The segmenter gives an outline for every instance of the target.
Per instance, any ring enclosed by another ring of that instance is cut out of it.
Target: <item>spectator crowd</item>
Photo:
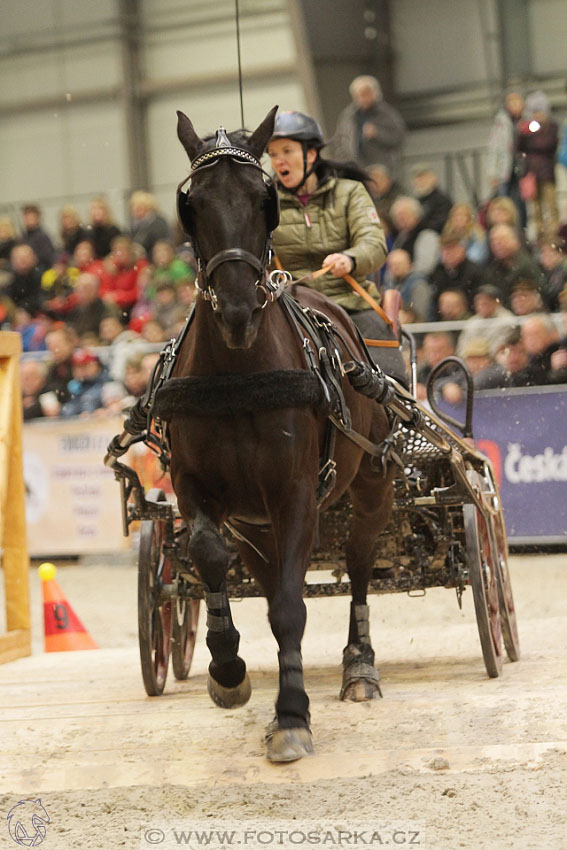
[[[359,77],[351,85],[352,102],[341,114],[334,140],[335,154],[364,166],[371,177],[370,190],[387,238],[390,255],[375,281],[382,293],[392,288],[401,294],[401,323],[440,322],[439,329],[425,335],[420,346],[418,395],[423,398],[428,373],[448,354],[458,354],[467,362],[477,389],[567,382],[567,343],[550,314],[567,310],[567,224],[560,224],[555,187],[555,170],[559,133],[543,91],[524,98],[521,92],[509,90],[489,137],[488,165],[491,196],[481,209],[453,201],[439,185],[436,171],[426,161],[412,167],[405,187],[400,175],[400,154],[406,128],[400,114],[384,100],[380,86],[373,77]],[[40,208],[34,204],[23,206],[19,230],[8,216],[0,217],[0,327],[20,332],[24,352],[46,352],[22,362],[21,376],[24,418],[114,413],[127,409],[143,393],[162,344],[179,333],[194,298],[196,271],[192,248],[161,214],[153,195],[138,190],[131,195],[129,228],[118,226],[104,198],[92,199],[86,223],[72,206],[62,207],[57,239],[44,230]],[[447,400],[458,401],[463,388],[448,377],[444,391]],[[443,329],[443,322],[465,322],[464,330]]]
[[[56,239],[43,228],[40,208],[34,204],[23,206],[20,232],[9,217],[0,217],[0,328],[19,332],[24,353],[37,353],[22,360],[21,377],[24,420],[50,415],[64,417],[122,411],[143,393],[163,343],[180,333],[194,297],[195,259],[190,247],[159,212],[154,196],[137,190],[130,198],[131,223],[128,229],[120,228],[114,221],[108,205],[103,198],[92,199],[88,222],[83,223],[75,207],[65,206],[60,213],[60,230]]]

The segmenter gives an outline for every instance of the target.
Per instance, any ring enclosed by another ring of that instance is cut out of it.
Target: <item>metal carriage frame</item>
[[[429,587],[455,588],[459,607],[464,589],[471,586],[483,658],[488,676],[497,677],[502,672],[503,644],[510,661],[518,661],[520,653],[517,624],[508,563],[508,548],[500,494],[491,463],[472,443],[473,384],[465,364],[456,357],[447,358],[432,371],[427,386],[429,409],[415,399],[415,347],[411,335],[403,331],[411,350],[412,388],[410,392],[390,378],[394,398],[387,404],[398,422],[392,441],[402,469],[395,483],[393,519],[379,537],[376,562],[368,589],[370,593],[402,593],[423,596]],[[145,492],[136,472],[118,459],[135,442],[144,441],[156,450],[165,468],[170,460],[163,437],[163,424],[149,413],[144,426],[126,430],[111,443],[105,461],[120,482],[124,532],[127,536],[132,522],[141,521],[138,567],[138,624],[141,666],[145,690],[152,697],[164,691],[170,657],[175,678],[186,679],[191,668],[202,590],[200,578],[187,553],[189,532],[176,507],[158,488]],[[350,507],[346,498],[320,515],[319,545],[315,548],[303,591],[306,597],[345,595],[351,593],[343,554]],[[434,381],[449,365],[462,371],[467,388],[465,423],[460,423],[438,409],[434,395]],[[238,534],[228,523],[224,531],[234,553],[227,575],[228,595],[233,598],[264,595],[243,565],[231,540]],[[162,355],[162,362],[172,358],[167,348]]]

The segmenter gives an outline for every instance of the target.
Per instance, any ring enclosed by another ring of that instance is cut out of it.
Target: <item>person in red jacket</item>
[[[104,262],[105,269],[101,281],[100,296],[107,305],[119,308],[125,316],[129,319],[132,308],[138,298],[138,285],[141,272],[148,266],[147,259],[136,257],[132,241],[128,236],[117,236],[112,243],[112,251]]]
[[[527,120],[521,121],[518,127],[518,150],[525,154],[526,175],[535,177],[535,194],[533,198],[525,198],[533,201],[534,222],[538,239],[555,237],[559,226],[559,219],[557,203],[555,173],[555,164],[558,141],[558,124],[550,117],[550,107],[548,99],[544,92],[538,90],[527,97],[526,104]]]

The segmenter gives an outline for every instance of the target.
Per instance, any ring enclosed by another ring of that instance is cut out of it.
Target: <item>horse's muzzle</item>
[[[259,307],[251,311],[243,307],[229,307],[216,313],[223,339],[228,349],[248,349],[254,344],[257,335],[262,312]]]

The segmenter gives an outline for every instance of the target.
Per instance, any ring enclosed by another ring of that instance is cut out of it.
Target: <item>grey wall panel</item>
[[[485,79],[486,73],[483,50],[481,25],[477,0],[424,0],[420,3],[413,0],[395,0],[391,5],[391,23],[393,46],[396,59],[395,66],[395,87],[398,94],[409,92],[425,92],[429,89],[438,89]]]
[[[563,0],[533,0],[530,4],[531,53],[534,74],[553,74],[557,73],[567,77],[567,2]]]

